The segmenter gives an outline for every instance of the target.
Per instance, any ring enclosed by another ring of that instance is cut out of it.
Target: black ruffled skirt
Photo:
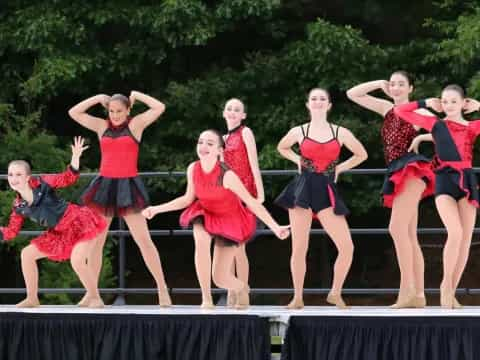
[[[384,206],[391,208],[395,197],[401,194],[407,181],[412,178],[422,179],[425,183],[426,187],[422,195],[423,198],[433,195],[434,191],[435,176],[429,159],[422,155],[414,153],[408,153],[392,161],[388,165],[387,172],[385,176],[382,191]]]
[[[139,212],[149,205],[150,201],[147,191],[143,182],[139,176],[126,178],[111,178],[100,176],[96,176],[90,183],[81,196],[81,202],[87,206],[95,208],[107,216],[121,216],[133,212]]]
[[[473,205],[478,208],[480,201],[477,177],[471,168],[468,168],[460,170],[447,166],[442,168],[435,170],[435,175],[436,179],[435,184],[435,196],[444,195],[448,195],[452,197],[457,201],[465,197]]]
[[[316,214],[322,210],[333,206],[335,215],[348,215],[349,211],[339,194],[333,179],[333,174],[328,176],[322,173],[312,172],[308,170],[304,170],[301,174],[297,175],[286,187],[276,199],[275,204],[288,209],[299,207],[312,210],[312,212]]]

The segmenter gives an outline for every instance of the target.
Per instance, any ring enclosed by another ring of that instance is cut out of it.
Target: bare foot
[[[462,304],[458,302],[458,301],[454,296],[453,303],[453,308],[456,309],[462,309],[463,307],[463,305]]]
[[[88,303],[88,307],[91,308],[102,308],[105,306],[101,298],[99,297],[97,298],[90,298]]]
[[[166,288],[162,290],[159,290],[158,294],[159,302],[159,306],[162,307],[168,307],[172,306],[172,304],[168,290]]]
[[[27,296],[27,298],[20,302],[16,304],[16,307],[21,308],[30,308],[39,307],[40,305],[38,298],[28,298]]]
[[[411,308],[415,308],[417,303],[417,298],[415,295],[411,295],[401,299],[399,298],[396,303],[390,306],[390,308],[394,309]]]
[[[326,301],[329,303],[336,306],[341,309],[348,309],[349,307],[343,300],[340,294],[334,295],[336,294],[329,293],[326,299]]]
[[[201,305],[199,306],[203,309],[210,310],[215,309],[215,306],[211,300],[209,301],[203,301]]]
[[[454,299],[455,299],[453,290],[448,288],[440,288],[440,304],[442,308],[449,309],[453,309]]]
[[[235,291],[229,290],[227,294],[227,301],[226,306],[229,308],[234,308],[237,302],[237,299]]]
[[[237,293],[236,294],[237,301],[235,305],[235,308],[239,310],[247,309],[248,308],[250,304],[249,299],[249,289],[248,285],[245,285],[244,288]]]
[[[295,298],[285,307],[288,309],[303,309],[304,307],[304,303],[302,299],[295,299]]]
[[[415,298],[414,307],[417,308],[425,308],[427,304],[425,296],[416,296]]]
[[[91,299],[87,293],[82,297],[82,298],[77,304],[77,306],[82,307],[88,307],[89,305],[90,299]]]

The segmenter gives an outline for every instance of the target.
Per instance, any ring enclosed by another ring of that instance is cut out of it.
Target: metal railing
[[[126,288],[126,261],[125,240],[130,233],[125,227],[124,219],[119,219],[117,230],[109,230],[108,234],[118,237],[118,271],[116,276],[118,280],[116,288],[99,288],[100,293],[117,295],[114,305],[125,305],[125,294],[157,294],[157,288]],[[398,293],[398,288],[344,288],[342,293],[353,295],[383,295],[394,294]],[[193,230],[173,229],[150,230],[151,236],[192,236]],[[293,294],[293,288],[253,288],[249,291],[253,294],[268,295]],[[39,288],[39,294],[83,294],[85,290],[81,288]],[[389,234],[388,228],[350,228],[352,235],[384,235]],[[162,171],[160,172],[143,172],[138,174],[143,177],[186,177],[185,171]],[[349,170],[344,174],[363,175],[384,175],[387,169],[375,168],[373,169],[355,169]],[[262,176],[284,176],[297,174],[296,170],[262,170]],[[170,294],[202,294],[199,288],[175,288],[169,288]],[[418,234],[446,234],[446,230],[442,228],[418,228]],[[480,288],[458,288],[456,294],[465,295],[480,295]],[[0,288],[0,294],[26,294],[26,288]],[[304,288],[304,294],[326,294],[331,289],[327,288]],[[38,235],[44,231],[21,231],[20,234],[28,236]],[[271,231],[267,229],[260,229],[256,231],[256,235],[272,235]],[[324,235],[325,231],[321,229],[311,229],[311,235]],[[439,288],[428,288],[424,290],[428,294],[439,294]],[[212,289],[212,294],[226,294],[224,289]],[[97,175],[97,173],[83,173],[79,176],[89,178]],[[436,244],[422,244],[422,247],[440,247]],[[480,228],[474,228],[474,234],[480,234]],[[0,179],[6,179],[7,175],[0,173]],[[480,172],[480,168],[474,168],[475,173]],[[480,243],[472,243],[476,246]]]

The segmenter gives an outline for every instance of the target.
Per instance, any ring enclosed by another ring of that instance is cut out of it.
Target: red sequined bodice
[[[257,197],[257,192],[248,156],[247,149],[242,136],[242,132],[245,127],[242,125],[230,132],[227,137],[225,142],[224,159],[229,168],[235,172],[252,196]]]
[[[384,155],[386,163],[388,164],[392,161],[408,153],[408,149],[414,139],[417,135],[417,132],[412,125],[394,114],[393,107],[385,116],[381,132],[382,139],[384,150]]]
[[[128,124],[118,127],[109,126],[100,139],[101,156],[100,175],[104,177],[115,178],[119,178],[134,177],[138,175],[137,167],[139,151],[139,144],[129,129]]]
[[[199,161],[197,161],[194,166],[193,173],[193,180],[195,191],[195,195],[202,207],[207,211],[213,214],[218,215],[227,214],[231,215],[237,213],[242,205],[240,199],[230,190],[223,187],[222,180],[224,171],[218,162],[210,172],[204,172]]]

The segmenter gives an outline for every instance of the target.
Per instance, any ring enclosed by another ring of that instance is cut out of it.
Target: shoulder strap
[[[338,125],[337,126],[335,134],[334,138],[335,136],[335,139],[338,139],[338,134],[340,126]]]

